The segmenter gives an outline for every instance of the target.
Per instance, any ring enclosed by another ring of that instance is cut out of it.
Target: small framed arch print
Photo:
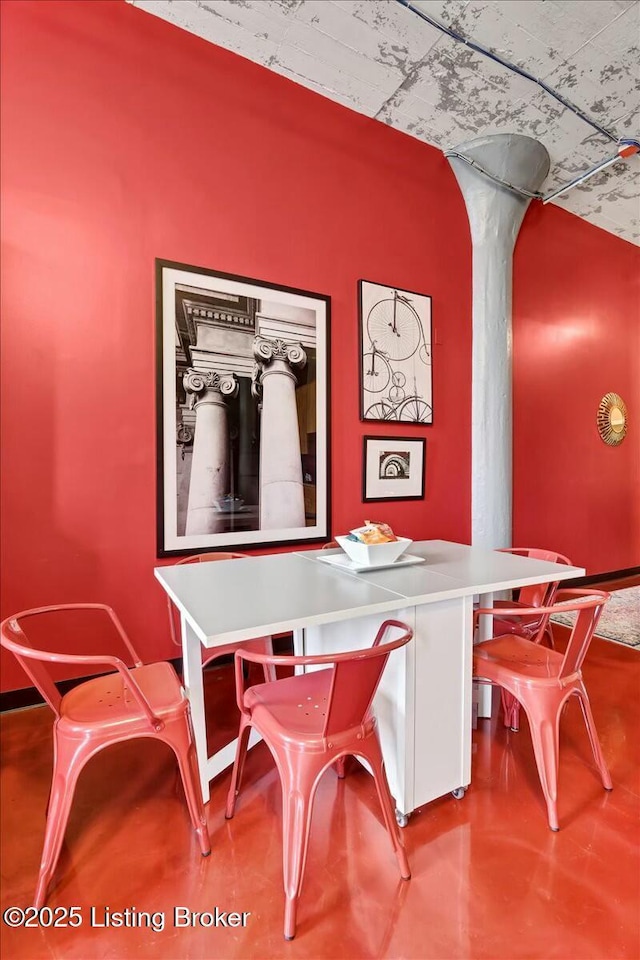
[[[400,500],[414,500],[423,499],[425,494],[425,464],[426,442],[425,438],[414,438],[371,436],[365,436],[363,450],[363,501]]]

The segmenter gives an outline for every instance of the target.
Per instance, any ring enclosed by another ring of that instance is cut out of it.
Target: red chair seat
[[[63,696],[60,705],[60,724],[68,733],[75,732],[79,735],[90,733],[93,726],[101,737],[110,725],[117,725],[119,732],[139,724],[148,729],[148,720],[137,701],[128,690],[121,674],[113,673],[83,682]],[[158,662],[135,668],[130,671],[146,699],[153,700],[154,715],[164,721],[185,712],[187,705],[179,680],[172,666],[167,662]]]
[[[505,634],[505,636],[497,637],[480,644],[474,651],[478,660],[489,660],[495,664],[504,664],[524,678],[533,677],[540,679],[547,677],[557,680],[565,657],[556,650],[551,650],[516,634]]]
[[[520,587],[516,601],[498,600],[494,602],[493,608],[496,612],[493,622],[493,636],[497,637],[507,634],[515,634],[538,643],[547,643],[549,647],[554,648],[553,632],[548,617],[534,612],[531,608],[549,606],[553,603],[559,585],[558,581]],[[500,552],[555,563],[571,565],[571,561],[565,556],[555,552],[536,548],[516,548],[504,548]],[[501,699],[504,725],[516,732],[519,728],[519,704],[504,688],[501,692]],[[529,608],[529,613],[505,618],[500,617],[500,612],[505,609],[517,610]]]
[[[257,728],[267,724],[275,735],[280,734],[283,739],[294,741],[301,736],[321,739],[325,721],[327,700],[330,694],[332,671],[327,669],[311,673],[285,678],[277,682],[252,686],[246,692],[245,705],[251,716],[253,725]]]
[[[325,749],[326,739],[323,732],[326,720],[327,705],[330,700],[333,670],[324,670],[287,678],[277,682],[253,686],[246,691],[245,705],[251,716],[251,723],[263,736],[268,732],[269,737],[288,745],[298,745],[301,750]],[[333,746],[353,740],[354,733],[351,729],[332,737]],[[374,724],[373,716],[369,713],[357,727],[367,734]]]

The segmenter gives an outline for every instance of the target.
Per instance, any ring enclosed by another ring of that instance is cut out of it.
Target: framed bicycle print
[[[424,295],[360,279],[359,285],[360,367],[360,419],[366,421],[383,421],[430,424],[433,420],[432,397],[431,296]]]
[[[329,536],[329,343],[330,299],[327,295],[172,261],[157,260],[157,440],[158,474],[157,496],[158,554],[163,556],[327,540]]]
[[[363,501],[398,500],[414,500],[423,499],[425,494],[425,464],[426,442],[424,437],[413,438],[397,437],[364,436],[363,441]]]

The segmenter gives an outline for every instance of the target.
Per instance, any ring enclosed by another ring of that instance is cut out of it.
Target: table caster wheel
[[[409,818],[409,815],[403,813],[396,808],[395,813],[396,820],[399,827],[403,828],[407,826]]]
[[[458,800],[462,799],[465,795],[466,791],[466,787],[460,787],[452,790],[452,796]]]

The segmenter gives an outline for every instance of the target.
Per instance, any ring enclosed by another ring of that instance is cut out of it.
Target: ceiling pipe
[[[550,162],[547,150],[537,140],[521,135],[501,134],[482,137],[460,145],[447,156],[464,197],[471,230],[473,271],[472,290],[472,486],[471,529],[473,545],[492,549],[512,545],[512,261],[515,242],[530,201],[548,174]],[[456,155],[461,153],[491,175],[491,180],[467,161]],[[503,186],[495,180],[509,183],[513,188]]]
[[[607,168],[617,162],[640,152],[640,144],[637,140],[624,138],[619,141],[618,152],[613,156],[603,161],[586,171],[578,177],[549,194],[542,197],[542,202],[545,204],[562,195],[574,187],[583,183],[597,173]]]
[[[456,30],[432,17],[421,9],[416,7],[408,0],[398,0],[396,1],[436,29],[480,54],[496,62],[505,68],[539,86],[548,94],[609,140],[617,143],[617,137],[610,131],[603,127],[592,118],[587,115],[573,103],[547,84],[540,78],[530,73],[526,70],[503,58],[493,50],[480,45]]]

